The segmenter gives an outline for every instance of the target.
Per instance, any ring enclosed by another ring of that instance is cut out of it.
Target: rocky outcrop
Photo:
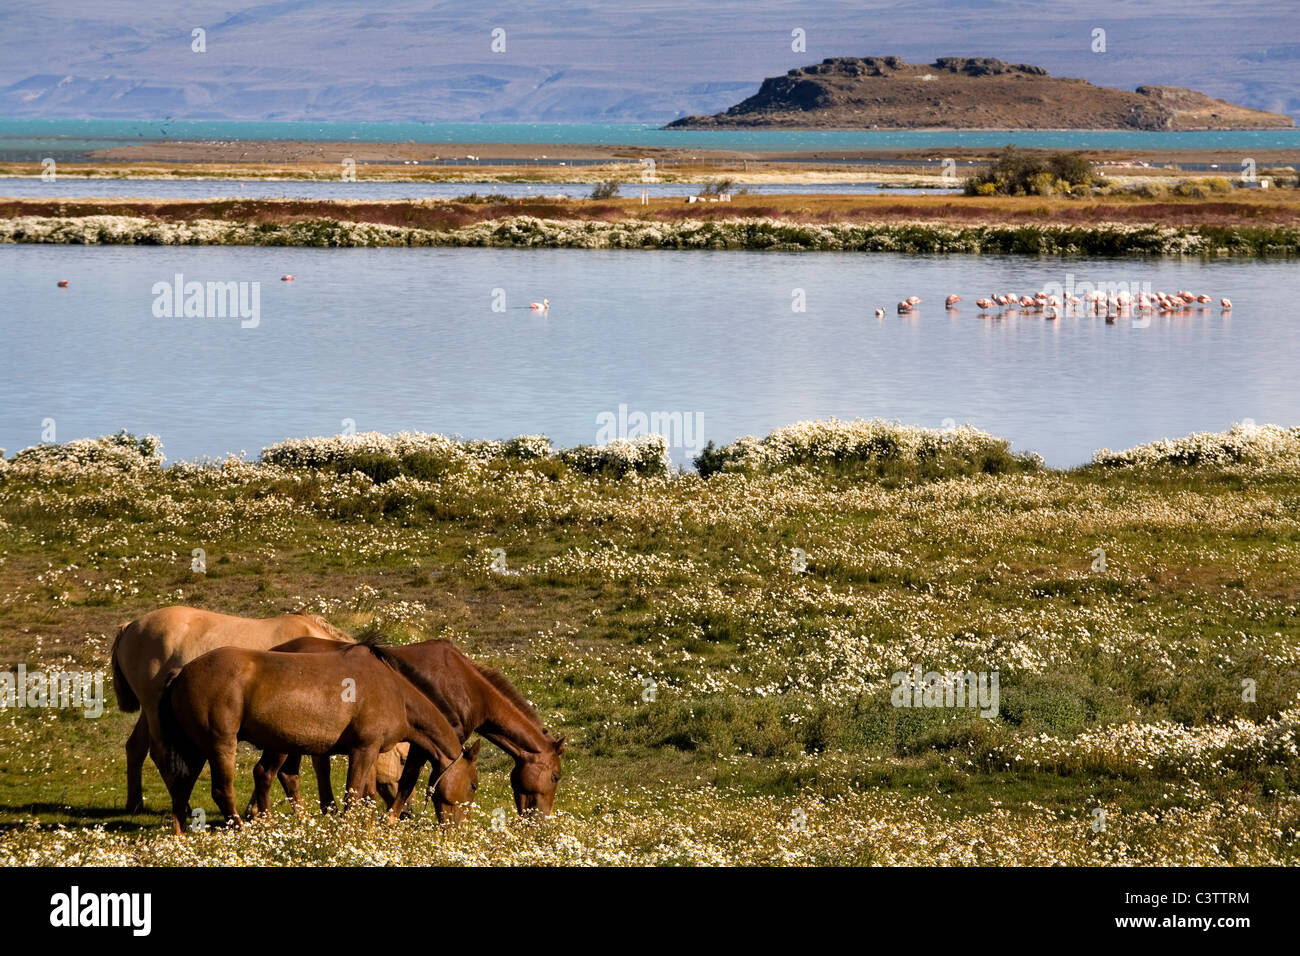
[[[756,94],[720,114],[679,118],[666,127],[696,129],[750,127],[821,128],[1108,129],[1159,130],[1292,128],[1296,124],[1290,116],[1242,107],[1185,88],[1146,85],[1132,91],[1097,86],[1080,79],[1051,77],[1044,68],[983,57],[943,57],[928,65],[911,64],[895,56],[829,58],[817,64],[765,79]]]

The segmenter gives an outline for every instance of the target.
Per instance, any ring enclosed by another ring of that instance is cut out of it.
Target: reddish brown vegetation
[[[519,199],[484,203],[445,201],[398,201],[352,202],[276,199],[182,200],[115,199],[95,200],[0,199],[0,217],[80,217],[96,215],[129,216],[175,222],[203,219],[280,224],[322,219],[363,222],[442,231],[510,216],[529,216],[543,219],[613,221],[630,217],[655,221],[712,220],[736,218],[777,218],[810,223],[910,220],[961,224],[980,223],[1053,222],[1074,224],[1090,222],[1155,223],[1175,226],[1300,225],[1300,194],[1267,196],[1255,195],[1232,199],[1159,201],[1110,199],[1075,200],[1022,197],[993,199],[922,196],[905,198],[822,195],[739,195],[730,203],[687,204],[680,199],[658,199],[643,207],[635,199],[595,203],[582,200]]]

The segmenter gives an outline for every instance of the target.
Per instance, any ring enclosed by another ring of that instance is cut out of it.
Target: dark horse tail
[[[160,734],[165,752],[163,772],[166,779],[175,780],[187,777],[197,777],[203,766],[205,759],[197,746],[181,726],[176,717],[172,704],[172,695],[176,677],[172,677],[167,682],[160,696],[158,708]]]
[[[132,625],[129,621],[120,628],[115,638],[111,652],[111,657],[114,685],[114,691],[120,710],[127,713],[139,711],[141,705],[138,697],[126,679],[119,661],[119,646],[127,630]]]

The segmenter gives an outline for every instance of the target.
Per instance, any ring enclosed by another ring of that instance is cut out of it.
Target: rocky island
[[[1150,131],[1293,128],[1295,123],[1290,116],[1243,107],[1188,89],[1169,86],[1142,86],[1133,91],[1097,86],[1083,79],[1052,77],[1041,67],[985,58],[944,57],[929,65],[911,64],[896,56],[835,58],[765,79],[757,93],[720,114],[682,117],[666,125],[670,129],[744,128],[901,129],[934,128],[959,129],[1120,129]]]

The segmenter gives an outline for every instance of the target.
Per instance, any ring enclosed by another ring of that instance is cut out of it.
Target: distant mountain
[[[836,57],[764,80],[758,92],[720,114],[684,117],[668,124],[668,129],[763,128],[1129,129],[1149,131],[1290,128],[1296,124],[1289,116],[1246,108],[1175,86],[1140,86],[1135,92],[1096,86],[1082,79],[1052,78],[1043,67],[1007,63],[994,58],[943,57],[928,65],[910,64],[896,56]]]
[[[718,113],[753,91],[764,77],[828,57],[865,49],[888,50],[916,63],[950,53],[986,52],[1007,61],[1045,64],[1055,73],[1128,89],[1144,83],[1189,87],[1250,107],[1300,116],[1300,48],[1293,0],[1146,0],[1090,0],[1084,11],[1075,0],[833,0],[798,5],[778,0],[551,0],[541,5],[510,0],[387,0],[382,6],[358,0],[186,0],[161,5],[143,0],[44,0],[36,4],[0,3],[0,116],[213,119],[618,122],[664,123],[682,115]],[[205,30],[206,53],[192,52],[194,29]],[[504,31],[505,49],[493,52],[492,31]],[[1095,52],[1097,29],[1105,30],[1105,51]]]

